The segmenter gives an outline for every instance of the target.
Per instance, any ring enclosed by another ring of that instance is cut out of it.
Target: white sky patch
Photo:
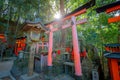
[[[116,13],[115,16],[119,16],[120,14],[120,13]]]
[[[60,13],[58,11],[55,15],[54,13],[54,18],[56,19],[60,19],[61,17]]]
[[[36,14],[38,13],[34,12],[34,16],[36,16]]]
[[[120,10],[118,10],[115,14],[114,16],[119,16],[120,14]]]
[[[60,13],[58,8],[57,10],[56,3],[55,1],[51,1],[53,13],[54,18],[56,19],[60,19],[61,18],[61,14]]]

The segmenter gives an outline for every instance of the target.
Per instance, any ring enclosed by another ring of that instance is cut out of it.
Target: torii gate
[[[119,48],[119,44],[118,45],[112,44],[108,44],[110,45],[106,45],[106,51],[113,51],[108,55],[105,55],[106,58],[107,56],[108,61],[108,65],[110,73],[110,76],[112,80],[120,80],[120,68],[119,70],[120,66],[119,61],[120,58],[118,57],[120,54]],[[116,1],[116,2],[109,4],[103,6],[96,9],[96,10],[98,13],[105,12],[107,13],[105,14],[108,14],[112,12],[120,10],[120,1]],[[114,17],[108,18],[108,22],[109,24],[112,23],[116,22],[120,22],[120,13],[119,15]],[[118,44],[119,42],[120,44],[120,35],[119,37],[120,33],[119,32],[118,37],[119,35],[118,40]],[[117,29],[120,30],[120,27]],[[117,48],[116,47],[118,47],[118,51]],[[106,53],[108,54],[108,52]],[[117,49],[114,49],[115,48]],[[115,54],[117,55],[114,55]]]
[[[74,58],[75,72],[76,80],[80,80],[80,78],[82,75],[81,64],[79,50],[78,39],[76,26],[79,24],[82,24],[87,22],[87,19],[83,19],[78,21],[76,21],[76,16],[83,14],[87,11],[87,9],[95,5],[95,0],[91,0],[91,1],[82,6],[78,8],[74,11],[67,15],[61,19],[62,22],[69,19],[73,22],[71,23],[69,23],[65,25],[64,26],[63,24],[61,29],[65,29],[71,27],[72,25],[72,39],[73,43],[72,41],[73,45],[74,54]],[[59,28],[53,28],[53,25],[58,24],[60,23],[56,21],[54,21],[45,25],[47,26],[45,27],[50,28],[48,29],[50,30],[45,33],[49,33],[49,42],[48,57],[48,68],[52,67],[52,55],[53,41],[53,32],[60,30]]]

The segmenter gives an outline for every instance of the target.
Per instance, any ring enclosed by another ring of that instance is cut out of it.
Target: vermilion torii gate
[[[82,75],[81,65],[80,56],[79,51],[80,53],[79,49],[78,42],[77,30],[76,27],[78,24],[82,24],[87,22],[87,19],[83,19],[78,21],[76,21],[76,16],[83,14],[87,11],[87,9],[95,5],[95,0],[91,0],[91,1],[82,6],[78,8],[74,11],[67,15],[61,19],[61,22],[63,22],[66,20],[70,20],[71,22],[65,25],[61,25],[63,26],[60,28],[54,28],[52,27],[56,24],[57,24],[61,23],[57,21],[54,21],[45,25],[47,26],[45,27],[50,28],[48,29],[50,30],[45,33],[49,33],[49,42],[48,57],[48,67],[52,67],[52,55],[53,41],[53,32],[58,31],[58,30],[67,28],[72,27],[72,39],[73,43],[74,57],[75,74],[76,78],[77,76],[76,80],[80,80],[80,78]]]
[[[106,49],[107,53],[103,55],[108,59],[108,61],[109,73],[112,80],[120,80],[120,65],[119,62],[120,64],[120,59],[119,54],[120,56],[119,45],[120,47],[119,43],[120,45],[120,32],[119,34],[120,30],[120,24],[118,27],[118,42],[119,44],[112,44],[106,45]],[[107,14],[120,10],[120,1],[116,1],[116,2],[109,4],[103,6],[96,9],[96,10],[98,13],[105,12],[107,13],[105,14]],[[120,12],[119,15],[115,16],[111,18],[108,18],[108,23],[120,22]],[[118,50],[116,48],[117,46]]]

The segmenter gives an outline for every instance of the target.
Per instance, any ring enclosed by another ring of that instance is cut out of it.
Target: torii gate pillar
[[[48,62],[47,66],[48,64],[48,69],[51,70],[52,66],[52,54],[53,42],[53,32],[51,31],[53,27],[51,24],[50,26],[49,39],[48,54]]]
[[[78,40],[77,32],[76,25],[76,20],[75,16],[71,16],[73,17],[71,18],[73,23],[72,28],[72,37],[73,45],[74,57],[75,71],[76,80],[81,80],[82,73],[81,64],[79,51]]]

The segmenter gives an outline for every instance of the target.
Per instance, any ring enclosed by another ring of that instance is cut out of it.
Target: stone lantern
[[[26,22],[23,27],[22,29],[27,37],[27,43],[30,47],[29,57],[28,70],[28,76],[32,76],[33,74],[34,60],[35,46],[36,43],[40,41],[40,37],[42,33],[44,33],[46,29],[45,30],[45,26],[44,28],[43,26],[40,22],[34,23],[36,22]]]

